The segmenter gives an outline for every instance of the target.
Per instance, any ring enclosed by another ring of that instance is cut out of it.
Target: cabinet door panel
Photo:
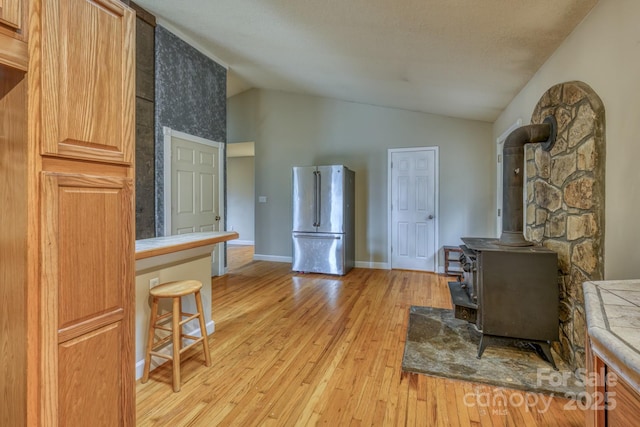
[[[58,418],[60,426],[79,426],[83,425],[102,426],[120,426],[124,424],[123,410],[125,402],[121,385],[124,379],[121,367],[123,362],[121,346],[123,333],[120,321],[59,345],[58,402]]]
[[[0,22],[14,29],[20,29],[21,25],[21,12],[22,0],[0,0]]]
[[[607,412],[607,425],[612,426],[628,426],[637,425],[638,414],[640,414],[640,395],[617,374],[613,370],[608,370],[607,383],[607,390],[609,406],[610,409]]]
[[[129,304],[126,297],[132,278],[133,241],[132,222],[132,179],[120,177],[95,177],[84,175],[45,173],[43,206],[45,243],[45,255],[49,261],[46,267],[56,279],[49,290],[54,291],[57,302],[57,324],[60,342],[111,322],[121,319]]]
[[[59,425],[85,425],[90,413],[92,426],[95,421],[106,425],[133,424],[134,410],[132,406],[134,389],[133,330],[134,237],[133,230],[133,180],[125,176],[96,176],[55,172],[43,172],[41,206],[42,252],[42,293],[41,312],[43,377],[51,379],[43,382],[43,394],[53,398],[44,401],[45,418],[66,420]]]
[[[70,0],[62,2],[55,0],[43,0],[43,25],[50,30],[43,33],[42,72],[43,96],[42,100],[43,140],[42,154],[57,155],[131,164],[133,158],[134,116],[134,72],[135,13],[116,0]]]

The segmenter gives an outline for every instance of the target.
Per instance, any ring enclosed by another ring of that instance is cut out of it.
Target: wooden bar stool
[[[151,289],[152,303],[148,338],[142,383],[147,383],[149,376],[151,356],[161,357],[172,361],[173,367],[173,388],[174,392],[180,391],[181,384],[180,375],[180,359],[182,353],[198,343],[203,342],[205,364],[208,368],[211,364],[204,315],[200,291],[202,287],[202,282],[195,280],[184,280],[165,283]],[[197,310],[195,314],[182,312],[181,297],[194,294]],[[183,324],[198,318],[201,333],[201,337],[184,334],[182,330]],[[173,298],[172,311],[158,317],[158,303],[160,298]],[[173,356],[154,351],[160,347],[173,340]],[[172,333],[155,342],[155,329],[167,331]],[[193,340],[188,346],[182,347],[182,338]],[[172,320],[172,327],[161,326],[169,320]]]

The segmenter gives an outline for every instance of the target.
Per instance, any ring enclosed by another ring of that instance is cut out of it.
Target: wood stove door
[[[559,300],[557,281],[557,255],[552,252],[542,253],[510,251],[483,251],[478,259],[479,275],[478,298],[480,325],[484,334],[541,341],[558,341]]]

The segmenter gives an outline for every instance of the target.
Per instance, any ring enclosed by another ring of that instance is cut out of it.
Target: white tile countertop
[[[614,367],[636,390],[640,392],[640,280],[613,280],[609,281],[595,281],[583,283],[587,328],[594,352],[609,365]]]
[[[135,247],[136,259],[140,259],[200,246],[204,246],[239,238],[238,233],[222,231],[223,232],[204,232],[192,233],[136,240]]]
[[[215,245],[219,243],[239,238],[238,232],[226,231],[218,232],[201,232],[167,236],[138,240],[135,243],[136,272],[170,262],[174,262],[195,256],[210,253]]]

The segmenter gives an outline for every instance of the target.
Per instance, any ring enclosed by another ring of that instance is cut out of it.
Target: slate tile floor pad
[[[443,377],[527,391],[551,394],[561,397],[580,397],[586,391],[583,383],[571,372],[566,364],[554,353],[554,359],[559,369],[558,373],[526,342],[510,339],[499,340],[497,344],[489,345],[480,360],[476,358],[479,343],[481,335],[471,323],[455,318],[451,309],[411,306],[409,314],[409,323],[402,365],[404,371]]]

